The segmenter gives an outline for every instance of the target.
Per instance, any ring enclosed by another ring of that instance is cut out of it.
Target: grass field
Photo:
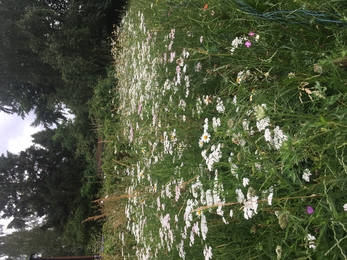
[[[95,103],[103,121],[102,130],[107,147],[103,157],[104,187],[100,204],[107,219],[104,228],[105,241],[104,258],[112,259],[347,259],[347,167],[346,163],[347,129],[347,2],[343,0],[299,0],[295,1],[279,0],[260,1],[256,0],[171,0],[132,0],[115,35],[113,49],[115,61],[114,71],[110,72],[110,81],[96,89]]]

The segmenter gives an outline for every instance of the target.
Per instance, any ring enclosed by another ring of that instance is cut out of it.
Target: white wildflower
[[[260,131],[267,129],[265,128],[268,127],[270,122],[270,118],[268,117],[266,117],[256,122],[257,129]]]
[[[255,214],[257,214],[258,202],[258,196],[254,196],[250,197],[249,196],[247,193],[247,201],[244,202],[244,218],[246,219],[250,219]]]
[[[221,145],[221,144],[216,145],[218,146],[213,145],[211,148],[211,152],[207,158],[206,154],[205,152],[205,157],[203,156],[206,162],[206,164],[209,170],[212,171],[213,165],[220,160],[222,156],[222,152],[220,151]]]
[[[195,67],[195,72],[200,72],[202,68],[202,66],[200,62],[198,62]]]
[[[248,184],[249,186],[249,178],[243,178],[243,185],[245,188]]]
[[[264,133],[264,137],[266,141],[272,144],[273,142],[273,140],[271,136],[271,131],[267,128],[266,128]]]
[[[233,210],[231,209],[229,214],[231,219],[233,216]]]
[[[256,117],[256,118],[258,121],[264,118],[265,117],[265,113],[267,112],[265,112],[267,107],[266,104],[261,104],[263,105],[258,105],[254,107],[254,113]]]
[[[307,234],[307,236],[308,244],[309,248],[314,249],[316,249],[315,241],[316,239],[313,235],[309,234]]]
[[[200,139],[201,141],[205,143],[209,143],[210,139],[210,134],[208,132],[204,132]]]
[[[282,247],[279,245],[277,245],[276,247],[276,251],[275,249],[277,256],[277,260],[280,260],[282,257]]]
[[[202,212],[201,217],[201,223],[200,221],[201,229],[200,227],[202,237],[204,241],[206,239],[208,230],[206,217]]]
[[[185,100],[181,99],[179,102],[179,105],[178,105],[181,109],[182,107],[183,112],[184,110],[185,112],[186,104]]]
[[[212,126],[214,131],[216,132],[218,127],[221,125],[221,121],[220,118],[217,118],[213,117],[212,122]]]
[[[236,189],[236,194],[238,195],[237,199],[238,203],[243,203],[245,199],[245,197],[241,190],[242,189]]]
[[[207,104],[212,103],[212,100],[210,96],[208,95],[204,95],[203,98],[203,103],[204,101],[205,105],[209,105]]]
[[[273,195],[274,195],[273,191],[273,187],[270,187],[269,192],[270,190],[270,193],[267,198],[268,202],[268,205],[272,205]]]
[[[204,122],[205,122],[203,127],[204,131],[207,131],[208,129],[208,118],[205,118]]]
[[[205,245],[204,249],[204,253],[203,251],[205,258],[205,260],[213,259],[212,258],[213,254],[212,253],[212,247],[210,246]]]
[[[163,218],[162,215],[160,220],[163,228],[168,229],[170,229],[170,222],[169,224],[170,219],[170,215],[168,214],[166,214]]]
[[[223,101],[222,100],[218,100],[216,107],[217,112],[222,113],[224,113],[225,112],[225,108],[223,104]]]
[[[288,78],[294,78],[295,77],[295,73],[291,72],[288,73]]]
[[[278,150],[279,150],[282,145],[283,142],[287,140],[288,140],[288,138],[278,126],[276,126],[274,130],[274,137],[273,139],[275,148]]]
[[[237,76],[236,81],[239,85],[240,84],[248,78],[251,74],[249,70],[245,71],[240,71]]]
[[[306,168],[303,173],[302,178],[307,182],[311,181],[310,180],[310,176],[312,175],[309,169]]]
[[[179,251],[179,256],[183,259],[185,259],[185,254],[186,254],[184,250],[184,240],[180,240],[182,241],[177,245],[178,253]]]

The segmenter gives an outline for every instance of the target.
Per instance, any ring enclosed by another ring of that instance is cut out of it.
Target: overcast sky
[[[20,117],[16,115],[9,115],[0,111],[0,154],[6,154],[7,150],[13,153],[18,153],[23,150],[24,150],[32,144],[31,141],[32,140],[31,135],[41,130],[41,128],[34,128],[30,126],[34,119],[34,114],[29,114],[24,120]],[[9,220],[5,221],[0,219],[0,224],[4,225],[5,230]]]
[[[41,130],[41,128],[34,128],[30,126],[34,119],[34,114],[29,114],[24,120],[20,117],[16,115],[9,115],[0,111],[0,154],[6,154],[7,150],[13,153],[18,153],[31,145],[31,139],[32,141],[31,135]]]

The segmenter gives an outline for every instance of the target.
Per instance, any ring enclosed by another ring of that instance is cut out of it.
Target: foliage
[[[100,232],[99,222],[81,222],[98,212],[91,203],[97,198],[102,178],[96,160],[98,133],[95,127],[98,115],[92,115],[90,111],[94,85],[108,74],[106,69],[112,61],[109,38],[126,1],[110,0],[105,1],[81,0],[68,1],[62,0],[21,0],[17,1],[3,0],[0,6],[1,28],[0,111],[11,114],[17,114],[24,118],[29,111],[34,111],[36,118],[32,125],[43,125],[45,130],[34,135],[34,145],[18,154],[8,153],[0,156],[1,180],[1,193],[0,206],[2,217],[13,218],[10,226],[17,228],[19,232],[3,237],[2,254],[13,245],[16,236],[28,236],[41,232],[43,237],[59,238],[59,244],[52,243],[52,248],[46,243],[42,243],[42,247],[35,247],[34,239],[26,240],[17,252],[8,253],[8,257],[16,257],[20,254],[29,254],[31,250],[52,255],[92,253],[87,248],[91,238]],[[28,220],[44,216],[44,221],[40,223],[41,229],[28,227]],[[66,111],[73,115],[73,119],[68,119]],[[25,252],[31,244],[34,248]]]
[[[105,179],[103,204],[108,220],[104,226],[106,240],[105,257],[112,259],[119,257],[126,259],[274,259],[346,259],[347,252],[342,244],[347,234],[347,199],[343,191],[346,180],[345,156],[346,88],[345,44],[346,28],[344,1],[308,1],[207,1],[132,1],[117,32],[114,45],[115,68],[118,85],[103,100],[117,100],[117,103],[106,103],[100,110],[104,118],[103,132],[108,143],[104,161]],[[117,217],[124,210],[125,218]],[[104,93],[102,86],[97,91]]]

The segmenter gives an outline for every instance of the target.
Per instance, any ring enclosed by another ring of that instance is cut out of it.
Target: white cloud
[[[7,150],[13,153],[18,153],[23,150],[29,147],[32,143],[31,144],[32,139],[31,135],[41,130],[41,128],[34,128],[30,126],[34,119],[34,114],[29,114],[24,120],[20,117],[16,115],[9,115],[4,113],[0,113],[0,154],[4,153],[5,154]]]

